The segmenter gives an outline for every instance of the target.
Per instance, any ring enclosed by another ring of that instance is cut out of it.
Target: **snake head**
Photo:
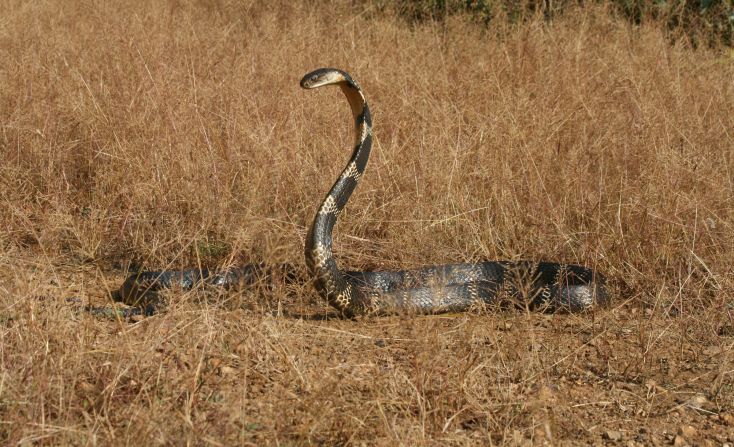
[[[357,84],[354,81],[347,73],[341,70],[333,68],[320,68],[305,75],[300,82],[300,87],[307,89],[312,89],[327,85],[346,83],[352,87],[358,88]]]

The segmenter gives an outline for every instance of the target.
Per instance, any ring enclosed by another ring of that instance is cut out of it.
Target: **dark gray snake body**
[[[95,315],[113,317],[118,316],[126,318],[138,315],[152,315],[162,306],[160,292],[171,289],[190,290],[197,286],[202,286],[220,288],[225,290],[252,287],[260,283],[269,284],[275,274],[287,282],[297,281],[297,269],[293,266],[288,264],[270,265],[260,263],[222,269],[190,269],[178,271],[169,270],[155,271],[143,271],[129,275],[117,291],[112,293],[112,298],[133,307],[129,308],[112,308],[108,306],[85,306],[84,311]]]
[[[603,275],[583,266],[535,261],[493,261],[430,266],[415,270],[369,272],[342,272],[338,267],[332,251],[332,233],[338,217],[352,194],[365,170],[371,150],[372,126],[369,108],[361,89],[347,73],[337,69],[318,69],[304,76],[300,83],[303,88],[311,89],[327,85],[338,85],[346,96],[354,117],[356,138],[354,150],[346,166],[321,204],[306,238],[305,259],[317,291],[328,303],[347,316],[372,313],[381,314],[399,312],[433,313],[463,311],[477,306],[497,303],[506,297],[515,301],[519,299],[529,307],[556,310],[579,311],[610,302]],[[259,263],[222,271],[199,270],[143,272],[130,276],[120,288],[116,298],[132,305],[150,304],[149,298],[162,289],[173,287],[188,289],[199,283],[226,288],[253,284],[269,276],[270,268]],[[287,274],[295,268],[290,266],[279,266],[280,271]]]
[[[263,264],[248,264],[243,266],[230,268],[225,270],[193,269],[178,271],[145,271],[130,275],[115,294],[115,298],[130,305],[149,304],[155,300],[159,292],[166,289],[177,288],[183,290],[189,290],[198,285],[203,285],[228,289],[251,286],[261,281],[268,279],[275,270],[280,270],[288,276],[293,268],[289,265],[271,266]]]

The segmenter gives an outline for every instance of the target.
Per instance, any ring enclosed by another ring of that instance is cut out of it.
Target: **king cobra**
[[[414,270],[362,272],[343,272],[339,270],[332,251],[333,240],[332,233],[338,217],[352,194],[365,170],[370,154],[372,139],[372,124],[369,108],[362,90],[349,74],[341,70],[330,68],[321,68],[305,75],[300,82],[301,88],[312,89],[330,85],[338,85],[346,97],[353,115],[355,128],[355,145],[349,161],[322,202],[307,235],[305,246],[305,259],[319,295],[345,316],[402,312],[433,313],[466,311],[472,307],[496,303],[505,295],[517,303],[524,301],[529,307],[576,312],[588,309],[598,304],[608,304],[609,300],[604,277],[590,268],[578,265],[527,261],[493,261],[430,266]]]
[[[598,304],[608,304],[609,300],[603,275],[583,266],[544,262],[522,261],[493,261],[430,266],[414,270],[364,272],[339,270],[332,251],[333,230],[339,216],[364,173],[370,154],[372,138],[372,124],[368,104],[358,84],[343,70],[323,68],[307,73],[300,82],[301,88],[312,89],[329,85],[338,85],[347,98],[353,115],[356,133],[354,150],[346,166],[321,204],[308,233],[305,245],[305,260],[319,295],[345,316],[402,312],[433,313],[464,311],[476,306],[496,303],[504,296],[525,301],[530,307],[551,310],[584,311]],[[142,306],[146,314],[154,312],[159,291],[176,286],[182,289],[190,289],[200,283],[220,287],[250,286],[262,280],[268,280],[276,269],[288,282],[297,280],[296,268],[290,265],[271,267],[261,264],[250,264],[226,270],[147,271],[131,275],[114,295],[115,299],[134,306]],[[94,308],[94,312],[103,313],[105,309]]]

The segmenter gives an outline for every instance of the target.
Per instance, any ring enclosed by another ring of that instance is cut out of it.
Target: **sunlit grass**
[[[648,444],[685,424],[699,425],[701,438],[724,443],[732,408],[732,294],[734,283],[734,64],[723,49],[690,48],[686,41],[671,42],[655,24],[631,27],[598,8],[572,10],[550,22],[491,23],[489,30],[459,15],[440,23],[413,24],[344,2],[271,5],[219,2],[121,3],[2,2],[0,22],[0,149],[2,153],[0,216],[0,437],[5,443],[90,444],[306,444],[453,445],[575,441],[593,444],[609,430],[623,431],[626,440]],[[309,284],[265,286],[232,294],[171,293],[167,312],[134,324],[79,315],[67,298],[103,305],[129,268],[176,268],[258,262],[303,264],[303,240],[317,206],[346,161],[353,139],[349,108],[338,89],[305,92],[297,86],[301,75],[322,65],[347,69],[364,89],[373,112],[375,139],[372,160],[336,230],[335,251],[342,267],[352,269],[399,268],[480,259],[533,259],[586,264],[605,273],[613,287],[613,308],[586,315],[481,314],[342,320],[334,317]],[[685,403],[698,394],[706,398],[705,411],[690,411]]]

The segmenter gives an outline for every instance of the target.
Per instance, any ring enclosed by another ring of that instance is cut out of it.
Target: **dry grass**
[[[721,49],[691,49],[684,41],[670,44],[654,24],[632,29],[598,8],[574,10],[550,23],[492,24],[488,32],[462,18],[411,26],[391,17],[337,3],[261,5],[223,2],[3,2],[0,20],[0,243],[0,440],[7,445],[63,444],[442,445],[553,443],[666,444],[687,423],[697,428],[696,443],[734,442],[733,312],[734,266],[734,60]],[[348,321],[333,318],[308,284],[245,291],[205,302],[188,299],[201,293],[173,296],[169,312],[132,324],[76,314],[67,297],[103,304],[130,264],[157,268],[261,261],[302,263],[303,239],[315,209],[345,161],[352,139],[348,107],[337,89],[306,92],[297,88],[301,74],[321,65],[348,69],[364,87],[374,112],[376,142],[368,172],[338,226],[337,254],[343,266],[354,269],[399,268],[472,259],[527,258],[584,263],[604,271],[614,284],[615,307],[587,315],[539,315],[514,312]]]

